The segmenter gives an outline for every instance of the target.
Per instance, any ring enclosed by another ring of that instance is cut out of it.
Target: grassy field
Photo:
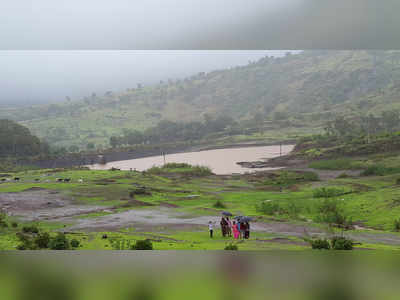
[[[54,235],[59,231],[65,231],[68,238],[80,240],[80,249],[125,249],[140,239],[151,239],[155,250],[221,250],[231,242],[237,243],[239,250],[271,250],[275,249],[296,250],[310,249],[304,238],[342,234],[361,244],[355,247],[377,249],[400,249],[400,234],[395,232],[394,222],[400,218],[400,191],[397,179],[400,175],[344,177],[325,181],[318,181],[318,175],[297,171],[279,171],[227,176],[210,175],[207,170],[176,165],[169,168],[160,168],[151,172],[72,170],[35,170],[12,174],[1,174],[21,178],[20,182],[0,182],[0,201],[5,197],[17,198],[21,195],[36,197],[36,193],[46,193],[58,201],[66,201],[63,208],[57,210],[58,215],[51,215],[52,210],[44,206],[36,208],[39,212],[34,219],[29,219],[30,211],[19,201],[7,206],[5,210],[14,216],[6,216],[7,227],[0,228],[0,249],[15,249],[19,242],[16,235],[24,225],[34,224],[42,231]],[[218,220],[221,212],[226,210],[236,215],[244,215],[253,217],[251,236],[249,240],[234,241],[228,237],[223,238],[217,225],[214,239],[209,239],[207,223],[209,219]],[[347,230],[328,225],[330,216],[324,208],[334,206],[334,213],[352,221],[353,226]],[[56,182],[56,178],[70,178],[71,182]],[[109,220],[113,227],[106,222],[102,225],[102,220]],[[14,222],[18,223],[17,227],[10,226]],[[394,157],[386,160],[395,161]],[[47,214],[46,219],[40,215]],[[144,217],[140,214],[149,214]]]

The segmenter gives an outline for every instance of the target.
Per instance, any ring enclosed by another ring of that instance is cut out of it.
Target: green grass
[[[137,185],[144,186],[150,191],[150,195],[135,195],[134,199],[153,204],[152,208],[157,209],[160,202],[178,206],[173,210],[182,214],[183,218],[199,216],[219,215],[221,210],[227,210],[236,215],[246,215],[265,220],[301,223],[310,220],[317,220],[319,204],[322,198],[314,198],[315,191],[319,189],[341,191],[338,195],[335,191],[330,197],[337,200],[343,213],[357,223],[380,231],[393,232],[395,222],[400,214],[400,193],[396,185],[397,175],[374,176],[336,179],[326,182],[315,182],[296,177],[300,174],[274,170],[276,181],[286,179],[283,190],[269,189],[269,185],[259,184],[272,179],[267,176],[253,182],[249,176],[233,176],[229,179],[214,175],[204,176],[187,176],[183,179],[175,176],[178,172],[171,171],[163,174],[144,174],[137,172],[117,171],[66,170],[62,169],[55,172],[50,170],[34,170],[12,174],[23,179],[18,183],[0,183],[0,193],[17,192],[25,191],[33,187],[46,189],[60,192],[64,196],[70,197],[78,204],[85,204],[108,207],[117,207],[116,211],[120,212],[132,209],[149,209],[145,206],[119,207],[120,205],[129,203],[129,192]],[[138,233],[134,228],[126,231],[122,229],[117,232],[107,232],[108,235],[133,240],[151,236],[161,236],[160,241],[153,244],[155,249],[223,249],[230,240],[219,237],[213,240],[208,239],[207,225],[200,231],[193,229],[192,231],[163,229],[164,233]],[[295,249],[306,249],[297,245],[261,242],[255,239],[265,240],[273,236],[255,232],[250,240],[238,245],[240,250]],[[109,249],[108,241],[102,239],[100,233],[86,233],[82,232],[72,236],[82,236],[82,249]],[[14,249],[16,241],[15,234],[17,229],[9,227],[0,231],[0,249]],[[53,232],[64,228],[65,223],[49,222],[35,223],[43,230]],[[101,211],[77,216],[76,219],[86,219],[102,217],[111,213]],[[72,178],[72,183],[56,183],[54,178]],[[324,226],[326,225],[315,223],[305,223],[309,226]],[[224,207],[215,208],[217,202],[223,203]],[[34,178],[40,178],[42,182],[34,182]],[[295,190],[290,189],[293,185],[297,186]],[[77,181],[82,178],[83,184]]]
[[[338,159],[320,160],[319,160],[311,162],[309,165],[310,168],[318,169],[323,170],[353,170],[362,169],[366,168],[366,164],[364,162],[355,160],[350,158],[342,158]]]

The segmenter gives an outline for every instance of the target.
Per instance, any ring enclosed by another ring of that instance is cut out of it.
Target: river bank
[[[196,152],[220,149],[243,148],[252,147],[271,146],[279,144],[286,145],[290,145],[296,142],[293,140],[286,140],[281,142],[275,141],[268,142],[252,141],[244,143],[220,144],[210,143],[197,143],[193,144],[184,143],[180,143],[156,145],[139,145],[135,147],[113,149],[109,149],[99,152],[70,153],[62,157],[43,159],[19,160],[18,165],[29,165],[41,168],[65,168],[107,163],[135,159],[143,158],[161,155],[162,153],[169,154],[167,155],[189,152]]]

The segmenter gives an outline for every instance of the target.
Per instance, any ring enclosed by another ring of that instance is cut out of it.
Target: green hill
[[[283,125],[279,125],[282,130],[293,134],[315,132],[321,129],[325,120],[333,118],[336,114],[351,115],[371,113],[377,114],[385,110],[400,109],[400,51],[306,51],[299,54],[278,58],[265,57],[246,66],[198,74],[188,78],[147,87],[130,88],[120,93],[109,92],[102,96],[94,94],[79,101],[69,101],[64,103],[14,109],[1,109],[0,118],[12,119],[26,125],[34,134],[46,139],[53,145],[67,146],[76,145],[83,148],[89,143],[109,148],[109,138],[114,135],[120,135],[124,129],[136,129],[142,131],[164,120],[184,122],[204,120],[205,114],[213,116],[227,115],[238,121],[255,120],[261,124],[268,124],[267,120],[289,120]],[[268,133],[268,125],[262,125]]]

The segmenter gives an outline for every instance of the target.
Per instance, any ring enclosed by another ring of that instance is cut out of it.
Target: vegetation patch
[[[169,173],[182,174],[186,176],[199,176],[199,177],[212,175],[212,172],[210,168],[203,166],[193,166],[189,164],[183,163],[167,163],[161,167],[157,167],[155,166],[147,170],[148,173],[158,175],[168,174]]]

